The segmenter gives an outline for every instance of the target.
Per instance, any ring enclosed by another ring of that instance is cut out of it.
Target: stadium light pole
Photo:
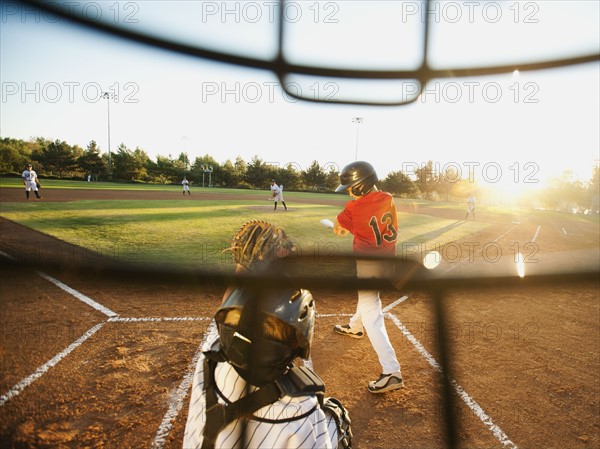
[[[108,170],[109,178],[112,178],[112,166],[111,155],[110,132],[110,100],[114,98],[114,94],[107,92],[103,92],[101,96],[102,98],[107,100],[107,118],[108,140]]]
[[[352,120],[353,123],[356,123],[356,133],[355,152],[355,161],[359,160],[358,159],[358,141],[359,131],[359,127],[363,122],[364,119],[361,117],[354,117]]]
[[[188,139],[188,137],[186,136],[182,136],[181,139],[182,140],[183,152],[185,154],[184,167],[184,177],[188,171],[189,172],[190,167],[189,160],[187,153],[187,147],[186,143]]]

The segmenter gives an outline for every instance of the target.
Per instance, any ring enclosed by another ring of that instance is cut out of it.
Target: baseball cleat
[[[364,331],[360,330],[355,330],[351,329],[349,325],[345,324],[346,325],[335,325],[334,327],[334,331],[339,334],[349,336],[353,338],[359,339],[364,337]]]
[[[395,390],[400,389],[404,387],[403,380],[399,371],[395,373],[385,374],[381,374],[379,378],[375,381],[369,382],[368,388],[369,392],[374,393],[382,393]]]

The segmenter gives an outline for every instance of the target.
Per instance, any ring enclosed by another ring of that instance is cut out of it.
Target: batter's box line
[[[475,400],[453,379],[449,380],[456,393],[471,410],[502,445],[511,449],[518,449],[517,445],[509,439],[509,437],[495,424],[491,418]],[[411,342],[416,349],[425,359],[433,369],[439,373],[443,373],[443,368],[418,340],[401,322],[394,314],[388,312],[384,316],[392,320],[405,337]]]
[[[211,321],[215,318],[212,316],[208,317],[115,317],[107,319],[106,322],[115,323],[146,322],[175,322],[198,321]],[[353,315],[349,313],[342,314],[341,312],[336,314],[316,314],[316,318],[335,317],[348,317]]]
[[[43,272],[37,271],[38,275],[47,280],[59,288],[68,293],[77,299],[81,301],[104,314],[109,317],[114,317],[118,316],[118,314],[106,307],[98,303],[92,299],[49,275]]]
[[[87,296],[63,283],[57,279],[41,271],[36,271],[37,274],[48,281],[77,299],[88,305],[109,317],[116,317],[118,314]],[[18,259],[11,255],[4,252],[5,251],[0,251],[0,256],[7,258],[10,260],[16,261]]]
[[[74,342],[47,362],[39,367],[30,375],[20,381],[16,384],[5,394],[0,397],[0,406],[4,406],[9,400],[20,394],[23,390],[45,374],[48,370],[56,365],[104,326],[105,322],[102,322],[90,328],[87,332]]]
[[[197,321],[208,321],[214,319],[211,317],[119,317],[111,317],[105,321],[113,323],[117,322],[121,323],[136,322],[174,322]]]
[[[382,309],[382,311],[384,314],[392,309],[396,306],[407,300],[411,295],[405,295],[391,303]],[[327,317],[344,317],[353,316],[353,314],[345,313],[334,313],[330,314],[316,314],[317,319],[318,318]]]
[[[409,295],[405,295],[391,303],[384,308],[383,307],[382,311],[384,314],[392,309],[396,306],[400,304],[406,300],[411,296]]]
[[[165,446],[168,437],[173,427],[173,423],[177,418],[181,411],[188,393],[193,382],[193,377],[195,373],[195,369],[201,354],[205,350],[207,350],[206,346],[208,341],[216,336],[217,330],[214,320],[207,331],[204,335],[199,347],[187,368],[179,387],[172,393],[168,400],[169,406],[160,424],[151,447],[153,449],[161,449]]]

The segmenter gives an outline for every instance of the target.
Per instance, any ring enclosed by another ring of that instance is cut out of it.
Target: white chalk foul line
[[[52,283],[56,286],[70,294],[76,298],[92,307],[110,317],[118,316],[119,315],[104,306],[96,302],[90,298],[47,274],[39,271],[36,271],[37,274]],[[15,258],[8,254],[0,250],[0,255],[7,258],[11,260],[16,260]]]
[[[16,259],[12,256],[2,251],[0,251],[0,256],[1,256],[13,261],[16,261]]]
[[[103,322],[96,325],[89,330],[81,337],[71,344],[64,350],[55,356],[43,365],[37,368],[35,372],[23,379],[14,386],[5,394],[0,397],[0,406],[3,406],[7,401],[21,393],[24,389],[30,385],[63,359],[95,333],[106,323]],[[73,296],[108,316],[116,316],[118,315],[84,295],[43,272],[37,271],[37,274]],[[13,257],[5,252],[0,251],[0,255],[11,260],[17,260]]]
[[[109,317],[114,317],[118,315],[118,314],[98,303],[92,299],[85,295],[70,287],[56,279],[50,276],[45,273],[37,271],[39,275],[71,295]]]
[[[213,319],[210,317],[120,317],[118,316],[107,319],[107,322],[165,322],[172,322],[195,321],[207,321]]]
[[[173,426],[173,422],[176,418],[181,410],[188,391],[193,381],[196,366],[208,337],[216,334],[216,326],[214,320],[209,327],[202,340],[197,351],[189,365],[183,378],[179,386],[169,399],[169,407],[157,431],[152,447],[154,449],[160,449],[164,447],[168,436]]]
[[[157,449],[164,447],[167,438],[172,428],[172,424],[182,408],[185,397],[193,380],[196,365],[202,351],[200,348],[191,361],[180,385],[169,400],[169,407],[156,434],[152,448]],[[187,321],[205,321],[213,318],[203,317],[141,318],[121,318],[114,312],[45,273],[38,272],[39,275],[73,296],[109,317],[108,322],[138,322]],[[40,367],[32,374],[18,383],[5,394],[0,397],[0,406],[4,405],[7,401],[16,396],[24,389],[44,374],[100,329],[106,322],[98,324],[60,353]],[[519,449],[491,419],[475,401],[452,379],[451,384],[459,396],[471,409],[502,444],[514,449]],[[407,299],[409,296],[404,296],[385,307],[384,312],[398,327],[401,331],[435,370],[441,372],[442,368],[421,344],[401,323],[393,314],[386,312]],[[200,345],[201,349],[204,345],[208,336],[217,331],[213,322]],[[353,314],[322,314],[321,317],[336,316],[349,316]],[[12,256],[0,251],[0,255],[15,260]],[[307,360],[307,366],[312,367],[312,360]],[[509,232],[513,227],[496,239]]]
[[[538,236],[541,226],[542,225],[538,225],[538,226],[532,239],[532,243],[535,242]]]
[[[501,238],[507,234],[518,226],[520,225],[518,224],[516,224],[510,228],[506,231],[497,237],[493,242],[494,243],[498,241]]]
[[[469,257],[467,257],[455,263],[444,270],[444,273],[447,273],[453,270],[457,267],[461,265],[468,260],[469,260]],[[506,231],[501,234],[492,241],[492,243],[495,243],[504,236],[520,225],[520,223],[516,223]]]
[[[35,372],[30,375],[19,382],[14,386],[5,394],[0,397],[0,406],[2,406],[9,400],[16,396],[27,387],[53,367],[95,333],[106,323],[102,322],[89,329],[86,333],[61,352],[44,364],[37,368]]]
[[[492,433],[495,437],[502,445],[511,449],[519,449],[498,426],[493,421],[485,412],[479,404],[452,378],[450,382],[457,394],[463,401]],[[388,312],[385,316],[391,319],[409,341],[414,345],[417,350],[436,371],[442,373],[443,369],[435,359],[400,321],[396,316]]]

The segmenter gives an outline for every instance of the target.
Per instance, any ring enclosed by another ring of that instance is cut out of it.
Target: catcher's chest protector
[[[256,391],[226,406],[219,403],[217,399],[217,386],[215,381],[214,374],[217,363],[213,358],[220,359],[222,355],[208,352],[204,361],[204,388],[206,400],[206,423],[204,427],[202,449],[214,449],[217,436],[228,424],[237,419],[250,419],[254,412],[265,406],[273,403],[286,395],[293,397],[315,395],[322,406],[325,388],[321,378],[306,367],[294,367],[273,382],[268,383]],[[278,423],[289,422],[305,418],[314,412],[318,405],[314,406],[311,410],[299,416],[277,420],[269,420],[269,422]]]

